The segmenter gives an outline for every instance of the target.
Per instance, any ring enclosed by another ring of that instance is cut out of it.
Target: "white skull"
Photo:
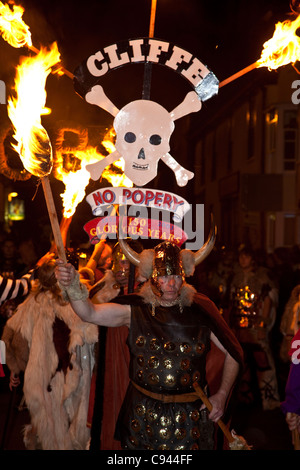
[[[125,166],[124,171],[126,175],[135,185],[142,186],[153,180],[157,173],[157,165],[159,160],[170,151],[169,140],[175,126],[170,114],[167,110],[157,103],[149,100],[138,100],[129,103],[120,110],[116,116],[114,122],[114,126],[116,133],[116,149],[123,158],[125,162]]]
[[[116,133],[116,150],[104,159],[92,164],[86,165],[86,169],[90,172],[91,177],[94,181],[98,180],[106,167],[123,156],[125,163],[124,173],[138,186],[143,186],[154,178],[157,173],[157,164],[161,157],[165,163],[174,172],[178,185],[183,186],[195,175],[181,166],[169,153],[169,140],[175,126],[174,121],[192,112],[200,111],[202,105],[195,91],[188,93],[182,103],[177,106],[170,114],[162,106],[155,102],[146,100],[139,100],[129,103],[120,110],[111,102],[100,85],[95,85],[86,95],[85,99],[89,104],[94,104],[107,111],[115,117],[114,126]]]

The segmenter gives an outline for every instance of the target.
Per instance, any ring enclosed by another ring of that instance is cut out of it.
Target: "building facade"
[[[276,247],[290,247],[300,243],[300,177],[298,93],[300,86],[299,74],[291,65],[271,72],[265,69],[257,69],[219,90],[219,95],[206,105],[206,109],[200,117],[191,123],[189,136],[190,148],[193,152],[195,177],[193,183],[194,200],[198,203],[204,203],[206,219],[209,223],[209,213],[214,214],[219,230],[220,242],[228,246],[235,247],[241,243],[249,243],[256,249],[262,248],[271,253]]]

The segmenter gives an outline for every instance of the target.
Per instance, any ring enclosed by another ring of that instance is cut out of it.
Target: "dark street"
[[[258,405],[248,406],[241,405],[235,408],[232,420],[233,427],[237,434],[244,437],[253,450],[262,451],[289,451],[293,450],[290,433],[285,422],[282,412],[278,409],[267,411],[262,411]],[[15,451],[16,450],[26,450],[23,441],[23,430],[24,426],[30,423],[28,411],[23,405],[22,399],[23,397],[20,386],[17,390],[14,395],[10,391],[8,385],[8,375],[6,372],[6,377],[0,379],[0,424],[1,450]],[[10,417],[8,420],[9,410],[11,409]],[[2,436],[5,428],[5,437]]]
[[[27,33],[15,48],[18,33],[0,22],[0,289],[0,339],[6,321],[12,334],[21,337],[26,354],[4,341],[7,349],[4,377],[0,377],[0,449],[13,466],[19,455],[22,467],[31,449],[87,449],[82,453],[65,452],[63,457],[82,456],[86,467],[95,450],[122,445],[120,461],[116,461],[118,451],[99,452],[96,464],[130,464],[130,450],[159,449],[217,449],[204,464],[210,469],[214,458],[221,459],[220,470],[229,456],[221,425],[213,439],[213,427],[198,405],[200,395],[191,388],[203,385],[211,398],[212,419],[225,416],[231,431],[244,438],[257,462],[256,451],[282,451],[282,458],[295,449],[283,410],[293,337],[300,328],[300,6],[300,0],[233,1],[171,0],[98,0],[83,4],[69,0],[20,0]],[[10,391],[8,366],[16,378],[25,368],[25,403],[22,384]],[[31,422],[35,424],[31,446],[24,442],[24,430]],[[14,371],[8,354],[25,362]],[[286,408],[287,419],[294,419],[300,408]],[[13,25],[10,15],[14,2],[8,1],[8,26]],[[119,336],[118,327],[130,329],[128,337]],[[219,388],[214,392],[208,374],[217,384],[221,368]],[[192,455],[203,464],[203,454],[196,452]],[[226,357],[221,362],[212,345]],[[90,419],[92,438],[85,424]],[[277,459],[278,453],[270,452],[267,457]],[[148,424],[155,410],[154,424]],[[57,465],[63,465],[52,451]],[[63,261],[48,260],[53,255]],[[46,454],[34,452],[44,460]]]

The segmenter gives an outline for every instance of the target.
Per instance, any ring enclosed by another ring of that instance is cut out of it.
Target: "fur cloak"
[[[7,327],[20,335],[27,341],[29,349],[29,355],[24,377],[24,397],[30,413],[32,426],[36,430],[39,446],[44,450],[81,450],[86,449],[90,436],[90,432],[86,425],[91,377],[94,364],[93,347],[98,338],[96,326],[88,323],[82,322],[69,305],[60,306],[49,291],[41,293],[36,297],[33,293],[19,306],[15,314],[7,321]],[[61,336],[61,344],[59,345],[54,333],[57,329],[57,336]],[[67,331],[66,335],[62,338],[62,330]],[[59,357],[62,350],[64,357]]]
[[[124,326],[111,328],[99,327],[99,345],[97,371],[93,376],[92,380],[90,402],[90,408],[88,418],[88,422],[91,427],[91,450],[121,450],[120,442],[114,439],[115,426],[119,413],[129,382],[129,363],[130,357],[128,348],[126,342],[128,334],[128,328]],[[93,303],[97,304],[112,301],[120,294],[120,287],[116,282],[114,274],[111,270],[107,270],[103,278],[94,285],[89,291],[89,295]]]

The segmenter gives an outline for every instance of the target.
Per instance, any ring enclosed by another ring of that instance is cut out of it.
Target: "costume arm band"
[[[79,279],[79,274],[77,271],[74,278],[71,283],[68,287],[63,286],[59,283],[60,288],[62,292],[62,294],[65,300],[75,301],[78,300],[86,300],[89,296],[88,290],[86,286],[81,283]]]

